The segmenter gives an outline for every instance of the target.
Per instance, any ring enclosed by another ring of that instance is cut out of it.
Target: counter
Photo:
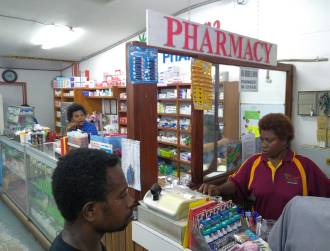
[[[149,251],[190,251],[190,249],[182,248],[184,247],[180,245],[176,242],[170,239],[164,235],[139,222],[137,221],[133,221],[132,226],[132,237],[133,241]]]

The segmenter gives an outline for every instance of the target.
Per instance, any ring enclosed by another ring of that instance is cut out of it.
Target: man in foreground
[[[61,213],[65,220],[64,229],[56,238],[50,247],[50,251],[107,251],[101,242],[102,236],[107,232],[114,232],[123,230],[131,220],[133,207],[135,206],[134,200],[128,194],[128,187],[118,159],[115,155],[108,154],[101,150],[89,149],[79,149],[69,153],[59,161],[52,177],[52,184],[53,194],[57,205]]]

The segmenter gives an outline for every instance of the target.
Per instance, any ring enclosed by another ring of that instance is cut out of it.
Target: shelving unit
[[[54,88],[54,115],[55,127],[56,133],[60,134],[65,132],[64,128],[66,119],[66,108],[60,107],[64,102],[68,105],[73,102],[79,103],[85,108],[87,113],[91,114],[94,112],[102,112],[103,106],[105,100],[116,100],[116,105],[117,107],[116,112],[118,116],[118,124],[119,132],[126,134],[127,132],[126,124],[127,124],[127,107],[126,103],[127,99],[127,95],[123,98],[121,93],[126,93],[126,87],[118,86],[111,87],[101,87],[87,88],[83,87],[79,88]],[[125,104],[126,110],[121,109],[121,104]]]
[[[158,134],[158,156],[160,162],[173,167],[177,176],[181,176],[186,170],[190,175],[191,165],[191,119],[192,105],[190,95],[191,84],[186,83],[174,83],[176,84],[159,85],[157,86],[158,90]],[[166,137],[170,139],[167,142]],[[181,158],[183,154],[185,157]],[[185,142],[188,145],[184,145]]]
[[[127,134],[127,94],[126,87],[118,87],[118,96],[117,100],[118,104],[118,117],[119,129],[119,133],[126,134]]]

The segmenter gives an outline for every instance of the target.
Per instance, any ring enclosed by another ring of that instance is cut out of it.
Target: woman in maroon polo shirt
[[[226,183],[220,186],[204,184],[198,190],[209,195],[236,195],[240,200],[247,199],[253,202],[255,211],[261,214],[263,218],[276,220],[281,214],[286,204],[296,195],[326,197],[330,197],[330,181],[315,163],[306,157],[294,153],[290,148],[290,143],[294,137],[294,130],[290,121],[285,115],[278,113],[274,113],[264,116],[259,122],[260,137],[262,144],[262,153],[254,155],[245,161],[236,173],[229,177]]]

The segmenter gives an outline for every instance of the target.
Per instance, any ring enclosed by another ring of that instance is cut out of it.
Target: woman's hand
[[[73,130],[78,128],[78,125],[74,122],[69,122],[67,125],[66,130],[69,131]]]
[[[221,191],[220,187],[215,185],[209,184],[203,183],[205,184],[202,184],[198,190],[200,192],[204,194],[206,194],[212,196],[216,196],[221,195]]]

